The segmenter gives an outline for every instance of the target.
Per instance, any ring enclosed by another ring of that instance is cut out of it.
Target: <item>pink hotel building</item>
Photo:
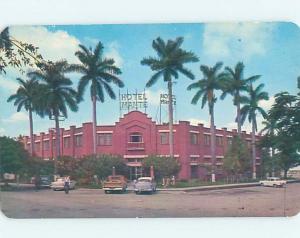
[[[97,126],[97,154],[113,154],[122,156],[130,168],[130,176],[132,179],[143,175],[141,165],[144,158],[152,154],[164,156],[169,154],[168,134],[169,132],[167,124],[158,124],[150,118],[146,114],[139,111],[131,111],[123,116],[115,125],[109,125]],[[196,126],[192,125],[187,121],[180,121],[174,125],[174,157],[177,158],[181,165],[181,170],[178,176],[179,179],[201,178],[209,177],[207,166],[211,165],[210,144],[210,130],[201,124]],[[92,122],[82,123],[82,127],[70,126],[70,130],[61,128],[61,154],[65,156],[82,157],[93,153],[93,141]],[[50,129],[48,133],[40,133],[40,135],[34,135],[35,149],[36,156],[46,159],[52,159],[55,155],[55,132]],[[222,167],[224,155],[234,136],[238,132],[235,130],[229,131],[225,128],[220,129],[216,129],[216,164],[218,169],[217,176],[222,176]],[[247,134],[243,131],[242,136],[247,142],[250,149],[251,143],[251,134]],[[24,140],[25,147],[29,150],[30,142],[30,138],[26,136]],[[258,153],[256,164],[260,166],[260,158]],[[257,141],[260,136],[256,136]]]

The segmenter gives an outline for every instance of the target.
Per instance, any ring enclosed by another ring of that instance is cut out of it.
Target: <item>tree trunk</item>
[[[238,134],[240,137],[241,133],[241,113],[240,104],[238,101],[237,106],[237,124]]]
[[[275,176],[275,172],[274,159],[275,150],[274,147],[271,147],[271,153],[272,167],[272,176],[274,177]]]
[[[255,134],[255,126],[254,119],[252,119],[252,167],[253,171],[251,172],[253,172],[252,177],[254,179],[256,179],[256,149]]]
[[[96,149],[97,144],[96,146],[97,141],[96,143],[97,128],[97,124],[96,109],[96,96],[92,96],[93,110],[93,153],[95,156],[97,152]]]
[[[169,151],[170,157],[173,157],[173,108],[172,91],[172,82],[170,81],[168,81],[168,88],[169,100],[168,105],[169,123]]]
[[[216,137],[215,132],[214,115],[214,104],[212,103],[210,110],[210,124],[211,142],[211,155],[212,161],[211,159],[212,164],[211,179],[213,183],[217,180],[215,179],[216,161]]]
[[[57,115],[55,115],[55,129],[56,133],[55,137],[56,147],[56,155],[54,163],[54,167],[55,171],[54,173],[57,174],[57,160],[61,157],[60,142],[60,133],[59,120],[59,116]]]
[[[33,123],[32,114],[32,110],[30,107],[29,111],[29,115],[30,131],[30,155],[33,156],[34,156],[34,145],[33,130]]]

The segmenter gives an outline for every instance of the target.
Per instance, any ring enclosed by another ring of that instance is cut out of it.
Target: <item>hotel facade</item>
[[[130,170],[130,179],[134,179],[143,175],[142,166],[142,162],[148,155],[169,156],[169,131],[168,124],[158,124],[144,113],[139,111],[131,111],[123,116],[115,125],[109,125],[97,126],[97,154],[110,154],[122,156]],[[197,178],[202,179],[209,178],[209,167],[212,165],[210,147],[210,129],[201,124],[196,125],[192,125],[187,121],[180,121],[173,126],[174,138],[174,157],[181,163],[181,169],[178,175],[178,179],[188,179]],[[70,156],[78,158],[93,154],[93,127],[91,122],[82,123],[82,127],[78,127],[72,126],[68,129],[61,128],[61,147],[61,154],[64,156]],[[219,177],[225,176],[222,167],[225,153],[232,142],[233,136],[237,134],[236,130],[229,131],[226,127],[221,129],[216,129],[216,165],[217,167],[216,176]],[[55,131],[51,129],[46,133],[43,132],[38,135],[34,135],[34,147],[36,156],[46,159],[52,159],[55,155],[56,151],[55,146]],[[242,134],[250,150],[251,142],[251,135],[243,131]],[[23,143],[28,151],[30,148],[30,138],[25,135]],[[257,151],[256,166],[260,165],[259,151]],[[256,136],[257,141],[260,136]]]

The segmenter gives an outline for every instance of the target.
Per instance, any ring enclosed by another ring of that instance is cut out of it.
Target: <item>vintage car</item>
[[[280,178],[276,177],[268,177],[267,180],[263,180],[259,182],[262,186],[280,187],[282,187],[286,185],[287,181],[285,180],[281,180]]]
[[[136,182],[134,185],[134,190],[136,194],[139,194],[143,192],[154,193],[156,190],[156,183],[153,178],[149,177],[140,177]]]
[[[103,189],[107,195],[108,192],[109,193],[116,191],[121,192],[126,192],[127,188],[127,182],[126,178],[122,175],[116,175],[112,176],[109,176],[103,184]]]
[[[66,178],[65,177],[61,177],[59,178],[54,182],[51,183],[51,188],[55,191],[60,190],[64,190],[64,187]],[[75,189],[75,185],[77,183],[73,180],[70,180],[69,189]]]

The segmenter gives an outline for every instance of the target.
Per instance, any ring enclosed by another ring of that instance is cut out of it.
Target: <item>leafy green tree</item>
[[[144,170],[148,170],[149,171],[151,166],[153,166],[155,178],[158,180],[163,179],[161,178],[175,176],[179,173],[180,169],[180,163],[173,157],[162,157],[154,155],[153,155],[144,159],[143,163],[142,165]]]
[[[76,176],[76,171],[78,168],[80,162],[79,159],[74,158],[70,156],[61,156],[57,162],[57,173],[61,176],[70,176],[73,178],[77,177]]]
[[[8,102],[14,101],[14,105],[17,106],[17,111],[19,112],[23,107],[29,114],[29,119],[30,139],[30,154],[34,156],[34,148],[33,127],[33,123],[32,114],[35,109],[37,102],[38,104],[36,96],[39,92],[39,85],[36,79],[32,79],[25,81],[21,78],[17,78],[18,83],[19,82],[20,86],[17,90],[16,93],[10,96],[7,101]]]
[[[264,125],[264,127],[261,131],[261,133],[264,133],[262,138],[260,139],[259,143],[259,147],[264,150],[268,150],[271,151],[271,155],[269,156],[265,156],[265,160],[267,159],[271,160],[269,162],[264,160],[265,164],[269,165],[269,164],[273,167],[272,172],[272,174],[274,174],[276,169],[275,156],[274,158],[275,152],[275,138],[277,122],[274,120],[268,115],[268,116],[264,122],[263,120],[262,124]]]
[[[121,69],[115,65],[115,59],[109,58],[105,58],[103,55],[103,50],[104,48],[101,42],[99,41],[94,50],[91,48],[87,48],[83,45],[79,45],[80,50],[75,53],[81,63],[80,65],[72,65],[71,69],[82,74],[78,86],[78,97],[81,101],[88,84],[90,84],[90,94],[93,106],[93,152],[95,155],[97,150],[96,139],[97,116],[96,110],[96,106],[97,100],[104,104],[105,98],[105,91],[111,99],[116,99],[116,96],[111,86],[112,83],[116,85],[121,88],[124,87],[123,81],[117,76],[121,74]]]
[[[259,106],[259,103],[263,100],[267,100],[269,99],[268,94],[267,92],[262,91],[264,84],[260,84],[255,88],[254,89],[252,85],[249,86],[248,94],[250,95],[246,96],[242,96],[241,102],[243,106],[241,110],[241,122],[243,125],[247,117],[249,122],[252,123],[252,153],[253,179],[256,179],[256,141],[255,134],[257,131],[257,114],[261,114],[263,118],[267,118],[267,114],[262,107]]]
[[[115,167],[115,170],[116,174],[121,175],[125,175],[128,173],[128,169],[123,159],[119,156],[100,154],[102,155],[94,156],[87,156],[78,161],[77,172],[77,177],[80,178],[84,178],[87,180],[86,181],[90,182],[93,176],[97,175],[99,179],[103,180],[107,177],[112,174],[113,167]]]
[[[27,173],[25,174],[30,177],[34,176],[47,175],[52,175],[54,172],[54,165],[53,160],[45,160],[41,158],[37,157],[30,157],[26,162],[26,163],[24,167],[23,173]]]
[[[240,175],[245,175],[251,168],[251,155],[244,140],[239,137],[240,136],[236,136],[232,138],[232,143],[225,155],[224,160],[224,164],[223,164],[225,171],[226,171],[231,175],[237,176]]]
[[[42,56],[38,52],[38,48],[31,44],[24,42],[18,40],[10,36],[8,26],[2,31],[0,33],[0,74],[6,73],[5,69],[9,66],[16,68],[22,73],[24,73],[22,67],[27,66],[34,66],[39,64],[43,60]]]
[[[0,137],[0,173],[1,175],[5,173],[12,173],[17,174],[20,172],[29,156],[22,143],[14,140],[14,139],[8,137],[2,136],[4,137]]]
[[[37,95],[39,102],[37,109],[38,112],[43,118],[46,114],[51,119],[55,121],[56,139],[56,157],[55,161],[61,156],[60,141],[60,129],[59,122],[61,117],[68,118],[67,107],[72,111],[76,112],[78,108],[76,97],[77,97],[77,93],[72,87],[72,82],[69,78],[64,75],[71,71],[70,67],[65,59],[60,61],[54,62],[49,61],[49,62],[40,64],[40,69],[28,73],[29,78],[35,78],[41,80],[40,91],[39,95]]]
[[[197,91],[192,99],[191,104],[197,104],[200,98],[202,98],[201,107],[202,109],[207,103],[208,105],[209,112],[210,118],[210,129],[211,137],[210,144],[212,160],[212,171],[211,169],[212,182],[215,182],[216,157],[216,142],[214,112],[214,108],[217,98],[215,95],[215,91],[221,89],[222,85],[223,74],[218,72],[222,68],[223,62],[218,62],[212,67],[204,65],[200,65],[200,69],[203,75],[203,79],[189,85],[187,89],[189,90],[196,89]]]
[[[272,144],[274,147],[276,152],[274,156],[280,167],[284,172],[284,176],[287,177],[287,172],[290,168],[300,164],[299,152],[300,144],[300,128],[300,118],[299,97],[291,95],[287,92],[282,92],[275,95],[275,102],[271,108],[269,114],[268,121],[277,121],[275,126],[276,132],[272,140]]]
[[[229,93],[233,98],[233,104],[236,106],[237,110],[236,119],[238,131],[239,136],[241,133],[241,93],[243,92],[247,92],[248,87],[250,83],[252,83],[257,80],[260,76],[261,75],[255,75],[248,78],[244,78],[244,70],[245,66],[242,62],[238,62],[235,67],[236,68],[232,69],[229,67],[225,67],[225,71],[223,75],[224,79],[223,80],[222,90],[223,92],[221,96],[222,101]]]
[[[194,79],[195,77],[193,73],[187,68],[183,65],[193,62],[199,62],[198,57],[192,52],[187,51],[182,49],[181,47],[185,38],[179,37],[174,40],[169,40],[166,42],[159,37],[152,42],[152,47],[157,55],[157,57],[150,57],[144,58],[141,62],[142,66],[143,65],[149,66],[151,70],[155,72],[151,77],[149,81],[146,83],[146,87],[150,87],[156,84],[159,78],[161,78],[167,83],[169,100],[168,101],[169,128],[169,148],[170,156],[173,157],[173,91],[174,78],[176,81],[179,77],[179,73],[183,75],[190,79]]]

